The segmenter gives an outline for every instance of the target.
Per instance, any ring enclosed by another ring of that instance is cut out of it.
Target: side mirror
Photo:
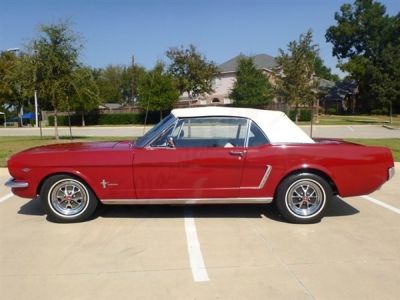
[[[172,136],[168,136],[167,139],[167,148],[175,148],[174,141],[174,140]]]

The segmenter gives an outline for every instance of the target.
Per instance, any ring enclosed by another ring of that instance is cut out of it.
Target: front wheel
[[[80,222],[85,220],[91,216],[96,208],[98,201],[96,197],[89,187],[82,181],[70,175],[54,175],[46,180],[41,188],[40,195],[41,203],[48,216],[56,222],[65,223]]]
[[[324,216],[332,201],[332,190],[329,184],[322,178],[314,174],[301,173],[289,176],[280,183],[277,189],[275,201],[279,212],[289,222],[300,224],[307,224],[319,222]]]

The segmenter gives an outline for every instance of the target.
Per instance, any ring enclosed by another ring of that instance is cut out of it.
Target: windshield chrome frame
[[[170,114],[156,125],[149,130],[144,136],[139,138],[137,142],[135,143],[135,147],[142,148],[146,147],[151,142],[164,131],[169,128],[172,124],[178,120],[174,115]]]

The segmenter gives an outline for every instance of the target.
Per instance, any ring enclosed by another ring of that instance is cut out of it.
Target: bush
[[[144,124],[146,116],[145,113],[116,114],[107,114],[91,113],[84,116],[85,121],[85,125],[89,126],[94,125],[116,125],[139,124]],[[82,116],[79,114],[71,114],[70,116],[71,126],[82,126]],[[159,112],[155,113],[148,113],[146,124],[155,124],[159,122]],[[69,121],[67,116],[62,115],[57,117],[57,121],[59,126],[69,126]],[[54,116],[49,116],[49,126],[54,126]]]
[[[335,108],[329,108],[326,110],[327,114],[331,115],[335,115],[337,111],[336,110]]]
[[[371,110],[371,114],[374,115],[387,115],[389,114],[389,110],[387,108],[383,108],[381,109],[375,109]]]
[[[299,121],[304,121],[306,122],[311,121],[312,117],[313,114],[311,109],[304,109],[300,111],[300,114]]]
[[[295,121],[296,117],[296,111],[294,110],[290,110],[289,113],[289,115],[288,115],[291,120],[294,121]]]

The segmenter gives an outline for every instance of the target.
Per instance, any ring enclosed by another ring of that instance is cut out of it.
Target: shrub
[[[145,113],[114,114],[100,114],[96,112],[94,113],[89,113],[84,116],[86,126],[95,125],[115,125],[138,124],[144,124],[146,116]],[[71,114],[70,116],[71,126],[82,126],[82,118],[81,114]],[[159,122],[159,113],[157,112],[155,113],[148,113],[146,124],[155,124]],[[57,116],[58,126],[69,126],[68,115]],[[54,126],[54,116],[49,116],[49,126]]]
[[[299,121],[307,121],[305,122],[311,121],[312,117],[312,110],[310,109],[304,109],[300,111],[300,114]]]
[[[296,117],[296,111],[294,110],[290,110],[289,113],[289,115],[288,115],[291,120],[294,121],[295,121]]]
[[[329,108],[326,110],[327,114],[332,115],[336,114],[336,109],[334,108]]]

